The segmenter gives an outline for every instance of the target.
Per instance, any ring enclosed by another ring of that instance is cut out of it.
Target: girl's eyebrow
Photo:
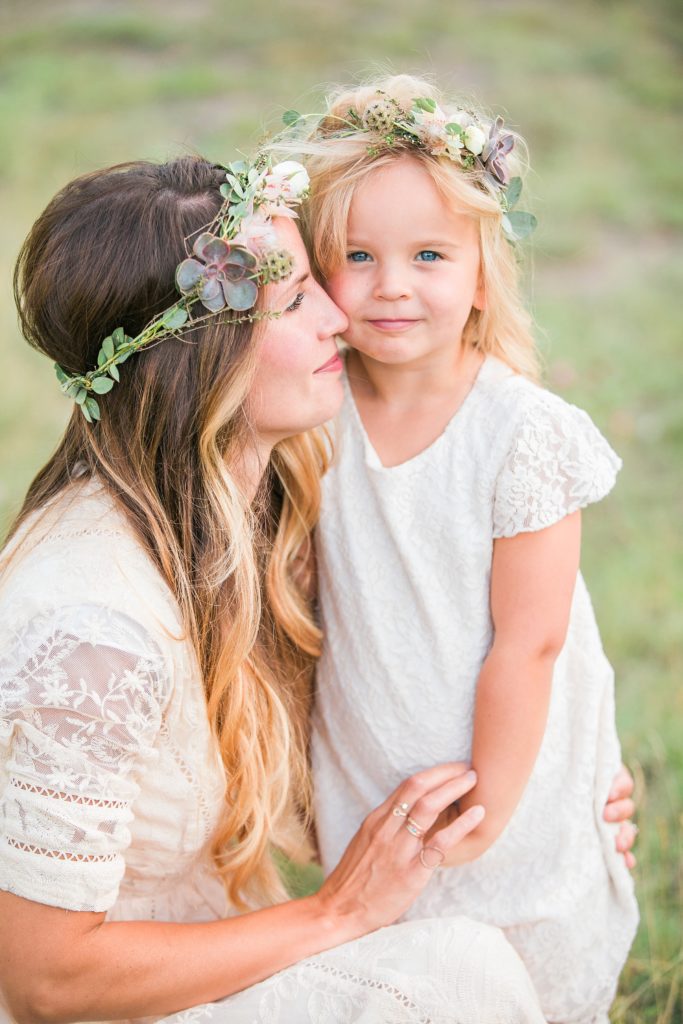
[[[418,240],[410,243],[410,248],[418,249],[441,249],[450,248],[455,249],[462,248],[462,244],[453,240],[448,241],[442,240],[428,239],[430,240]],[[366,248],[371,247],[372,243],[354,239],[348,237],[347,242],[347,247]]]

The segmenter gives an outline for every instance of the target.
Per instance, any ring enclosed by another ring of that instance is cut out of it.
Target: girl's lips
[[[378,330],[392,332],[404,331],[409,329],[419,321],[412,319],[372,319],[367,321]]]
[[[343,364],[340,356],[337,351],[334,356],[316,370],[315,369],[314,374],[326,372],[335,372],[343,369]]]

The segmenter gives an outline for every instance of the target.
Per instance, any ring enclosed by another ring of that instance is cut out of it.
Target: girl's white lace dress
[[[210,921],[231,912],[206,850],[223,802],[225,784],[219,756],[208,726],[201,683],[192,650],[184,640],[176,605],[158,573],[103,490],[91,483],[75,487],[45,513],[26,549],[16,554],[0,588],[0,888],[30,900],[76,911],[105,911],[109,920]],[[498,930],[456,917],[440,921],[419,921],[391,927],[302,962],[245,991],[220,1002],[188,1009],[169,1019],[179,1022],[211,1020],[228,1024],[350,1024],[354,1022],[542,1022],[536,996],[520,960]]]
[[[434,763],[469,758],[477,676],[493,639],[488,597],[493,539],[546,528],[571,512],[603,497],[612,487],[620,462],[585,413],[516,375],[497,359],[487,358],[469,395],[439,438],[428,449],[401,465],[385,469],[366,435],[348,387],[335,438],[338,459],[324,480],[323,512],[318,535],[318,561],[325,648],[318,670],[313,746],[317,830],[325,869],[331,868],[363,817],[402,777]],[[501,926],[526,963],[549,1021],[562,1023],[604,1020],[639,919],[631,879],[614,846],[614,833],[601,816],[620,755],[614,720],[613,674],[603,652],[588,593],[578,575],[566,644],[555,666],[551,705],[544,741],[523,798],[502,836],[480,859],[464,867],[439,871],[408,914],[411,919],[459,913]]]

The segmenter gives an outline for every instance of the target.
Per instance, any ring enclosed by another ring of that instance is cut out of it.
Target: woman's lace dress
[[[0,888],[30,900],[75,911],[105,911],[109,920],[211,921],[231,913],[207,852],[224,797],[225,783],[219,755],[208,726],[201,683],[193,652],[183,638],[177,607],[159,575],[120,514],[99,486],[89,483],[75,486],[44,513],[23,547],[14,553],[0,589]],[[543,1020],[526,972],[499,930],[455,918],[395,925],[305,961],[223,1001],[182,1011],[173,1021],[214,1021],[235,1024],[351,1024],[355,1022],[535,1022]]]
[[[416,457],[392,468],[383,467],[365,432],[348,387],[335,438],[338,460],[323,481],[323,507],[318,536],[318,563],[325,648],[318,668],[313,743],[317,833],[325,869],[329,870],[364,816],[401,778],[435,763],[470,758],[477,678],[493,638],[490,608],[490,574],[494,539],[545,528],[610,491],[620,462],[585,413],[518,375],[490,356],[483,364],[471,392],[439,438]],[[542,746],[522,799],[501,837],[476,862],[437,873],[406,916],[426,918],[458,914],[501,926],[527,966],[549,1021],[574,1022],[604,1021],[638,921],[631,877],[614,846],[614,829],[603,822],[602,813],[620,757],[614,718],[613,672],[605,657],[585,583],[578,575],[565,645],[555,665],[550,710]]]

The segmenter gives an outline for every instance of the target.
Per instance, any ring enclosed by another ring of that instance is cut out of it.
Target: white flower
[[[460,127],[465,128],[472,124],[472,116],[466,111],[462,110],[458,110],[448,114],[447,122],[458,124]]]
[[[263,205],[253,214],[242,219],[239,232],[233,240],[233,244],[243,246],[252,251],[259,253],[276,247],[278,240],[274,227],[270,219],[270,203],[266,209]],[[287,207],[278,208],[275,212],[280,213]]]
[[[273,201],[280,199],[287,201],[295,201],[301,198],[309,186],[310,182],[308,172],[298,161],[288,160],[277,164],[265,177],[262,191],[266,199]]]
[[[464,142],[469,152],[476,156],[482,152],[487,139],[486,133],[479,127],[475,125],[471,125],[464,130]]]

